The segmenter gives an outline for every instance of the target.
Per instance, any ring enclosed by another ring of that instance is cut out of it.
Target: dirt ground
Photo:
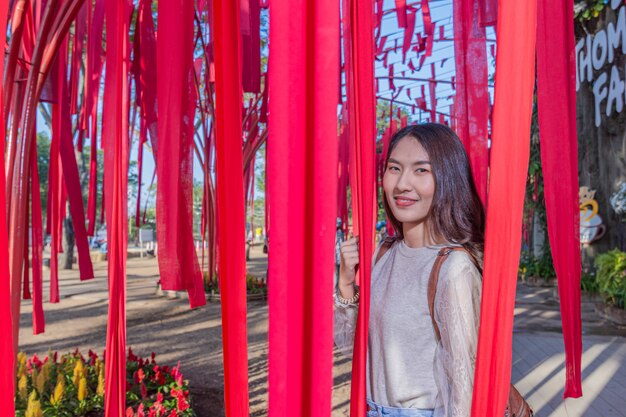
[[[609,404],[611,409],[624,411],[623,396],[602,398],[612,391],[621,392],[626,385],[626,374],[622,368],[616,372],[615,363],[626,363],[626,328],[613,325],[595,312],[594,302],[583,297],[582,319],[585,348],[583,359],[586,395],[581,399],[562,402],[562,377],[555,379],[553,367],[545,365],[557,363],[564,374],[564,360],[558,297],[554,288],[532,288],[519,283],[517,290],[515,316],[513,362],[513,381],[535,408],[537,416],[547,417],[578,416],[595,416],[588,409]],[[223,416],[223,377],[220,303],[212,303],[191,311],[186,298],[177,298],[175,294],[157,294],[158,269],[156,258],[129,257],[127,265],[127,344],[137,354],[144,357],[155,351],[159,363],[172,365],[180,361],[183,374],[190,381],[194,407],[199,417]],[[57,304],[43,303],[47,323],[45,334],[32,336],[31,301],[22,301],[20,349],[28,355],[45,355],[50,349],[65,353],[77,348],[86,353],[90,348],[101,354],[105,347],[107,304],[106,262],[94,262],[96,279],[79,282],[77,270],[60,272],[61,302]],[[248,337],[250,416],[267,416],[267,303],[256,301],[248,303]],[[332,417],[349,415],[350,361],[336,352],[335,357]],[[258,277],[266,277],[267,257],[262,253],[261,246],[253,246],[247,271]],[[44,300],[48,299],[47,271],[45,271]],[[625,415],[602,411],[601,416]],[[600,362],[595,352],[599,349],[604,352]],[[597,381],[596,375],[607,375],[606,380]]]
[[[184,377],[190,380],[194,407],[199,417],[223,416],[223,385],[221,315],[219,302],[192,311],[186,298],[172,298],[172,294],[157,295],[158,266],[155,258],[145,258],[129,258],[127,265],[127,343],[138,356],[149,356],[151,352],[157,353],[157,362],[164,364],[176,364],[179,360]],[[44,309],[46,321],[46,333],[36,336],[32,334],[32,311],[30,299],[22,302],[19,348],[28,355],[46,355],[49,349],[65,353],[77,348],[86,353],[90,348],[101,355],[105,346],[107,305],[106,262],[94,262],[95,280],[79,282],[77,267],[72,271],[60,271],[61,302],[57,304],[48,303],[47,271],[44,271]],[[250,416],[267,416],[267,303],[257,301],[248,303],[248,335]],[[350,368],[348,360],[336,354],[335,385],[333,396],[333,416],[348,415]],[[262,253],[261,246],[253,246],[248,267],[249,272],[258,277],[264,277],[267,269],[267,257]]]

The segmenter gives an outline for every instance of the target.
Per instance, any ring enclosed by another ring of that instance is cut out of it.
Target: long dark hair
[[[433,236],[445,239],[448,243],[459,244],[468,250],[477,263],[481,263],[484,241],[485,214],[473,180],[468,156],[460,140],[453,130],[444,125],[435,123],[424,123],[405,127],[399,131],[391,138],[385,161],[385,172],[392,151],[401,139],[408,137],[416,139],[428,154],[435,183],[435,191],[428,217],[428,225]],[[402,223],[394,217],[385,195],[383,201],[385,211],[399,237],[403,239]]]

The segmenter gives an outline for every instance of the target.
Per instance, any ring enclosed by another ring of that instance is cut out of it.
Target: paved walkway
[[[561,400],[564,381],[564,358],[558,308],[553,289],[531,288],[519,284],[517,297],[513,360],[513,381],[534,408],[538,417],[599,417],[626,416],[626,330],[613,326],[595,314],[592,302],[583,302],[583,398]],[[195,401],[194,405],[199,417],[222,416],[223,378],[221,340],[220,305],[216,303],[190,311],[187,300],[179,298],[156,297],[154,290],[158,272],[155,258],[129,258],[128,263],[128,342],[135,352],[144,356],[155,350],[161,363],[175,363],[180,359],[185,377],[190,379]],[[106,262],[95,263],[96,279],[80,283],[76,271],[61,271],[61,304],[45,304],[47,330],[44,335],[32,336],[30,301],[23,301],[21,320],[20,348],[30,355],[34,353],[45,354],[49,348],[63,352],[79,348],[84,351],[92,348],[99,352],[104,349],[107,303]],[[248,305],[248,322],[251,416],[267,416],[267,304],[255,302]],[[334,370],[333,417],[348,416],[350,383],[350,362],[336,352]],[[252,249],[249,272],[264,277],[268,259],[262,254],[260,245]],[[47,301],[47,285],[43,291]]]

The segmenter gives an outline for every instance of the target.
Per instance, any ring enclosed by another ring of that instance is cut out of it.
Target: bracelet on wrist
[[[358,288],[359,287],[355,287],[355,293],[353,297],[349,298],[342,298],[339,288],[336,292],[337,300],[342,304],[346,305],[357,304],[360,298],[360,292]]]

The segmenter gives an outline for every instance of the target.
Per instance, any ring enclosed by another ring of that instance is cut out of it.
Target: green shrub
[[[524,251],[521,255],[519,269],[519,274],[524,281],[531,277],[542,278],[546,280],[550,280],[556,278],[556,274],[550,252],[548,251],[539,257],[535,257],[529,252]]]
[[[581,275],[581,290],[586,293],[590,294],[594,294],[598,293],[598,282],[594,273],[592,272],[583,271]]]
[[[625,308],[626,294],[626,253],[616,249],[600,255],[596,258],[595,263],[597,270],[596,276],[599,293],[607,304],[621,308]]]

